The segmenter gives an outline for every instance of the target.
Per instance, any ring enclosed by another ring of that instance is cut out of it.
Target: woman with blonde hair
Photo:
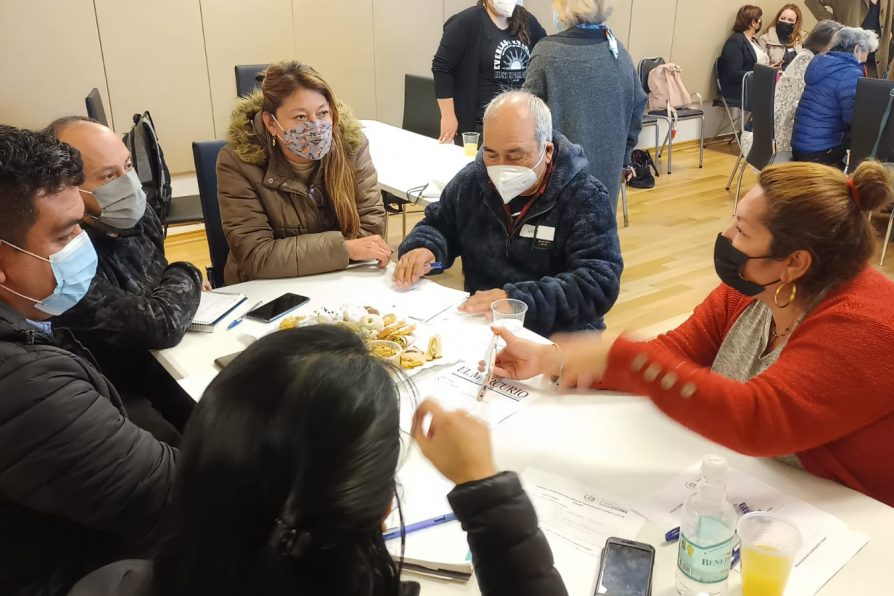
[[[233,112],[226,145],[218,157],[217,172],[221,220],[230,250],[224,276],[228,284],[255,279],[296,277],[344,269],[351,261],[376,260],[381,268],[386,265],[392,252],[381,236],[384,230],[385,214],[375,172],[362,128],[347,106],[337,100],[331,88],[313,68],[296,61],[284,61],[267,67],[261,89],[240,100]]]
[[[550,108],[555,129],[563,133],[570,141],[583,147],[588,163],[586,171],[606,186],[612,209],[616,208],[622,177],[630,178],[631,152],[636,146],[642,126],[642,118],[647,98],[638,77],[630,55],[604,23],[611,11],[606,0],[553,0],[553,9],[560,32],[545,38],[533,49],[524,88],[544,100]]]
[[[797,53],[801,51],[804,34],[802,27],[803,22],[801,10],[796,4],[790,3],[782,6],[763,34],[758,39],[758,44],[767,53],[771,67],[785,69]]]
[[[867,263],[876,246],[876,234],[866,217],[892,199],[892,174],[884,165],[871,161],[860,164],[850,178],[830,167],[812,163],[788,163],[764,168],[758,183],[739,203],[733,224],[715,240],[714,266],[722,282],[681,326],[647,343],[621,337],[559,339],[558,347],[532,344],[497,328],[508,346],[497,358],[497,373],[514,378],[527,378],[542,373],[558,378],[560,387],[603,387],[648,396],[665,414],[708,439],[747,455],[777,458],[822,477],[834,480],[894,506],[894,441],[894,358],[894,283]]]

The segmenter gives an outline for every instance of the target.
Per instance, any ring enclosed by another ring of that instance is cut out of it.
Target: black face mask
[[[770,256],[751,257],[743,253],[734,247],[729,239],[719,234],[715,243],[714,254],[715,271],[723,283],[745,295],[751,297],[758,295],[767,287],[780,281],[779,279],[764,285],[741,278],[741,271],[748,260],[774,258]]]
[[[795,24],[781,22],[777,22],[775,27],[778,39],[781,43],[786,44],[793,33],[795,28]]]

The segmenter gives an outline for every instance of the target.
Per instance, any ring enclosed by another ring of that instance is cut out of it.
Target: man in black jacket
[[[95,251],[79,226],[85,209],[77,188],[84,180],[78,152],[43,134],[0,125],[0,271],[0,537],[0,594],[63,595],[80,576],[110,561],[141,554],[151,540],[170,497],[174,477],[176,451],[131,423],[113,386],[99,373],[88,351],[73,353],[58,347],[62,337],[67,345],[79,345],[70,333],[45,322],[52,315],[59,315],[85,295],[96,267]]]
[[[192,320],[198,306],[202,283],[201,273],[187,262],[168,263],[165,256],[163,227],[156,214],[158,206],[146,205],[146,197],[133,166],[132,156],[118,135],[103,125],[82,117],[66,117],[52,123],[46,131],[79,151],[83,160],[85,178],[79,189],[85,204],[84,226],[98,254],[99,262],[96,276],[87,296],[54,322],[69,327],[94,355],[102,371],[117,387],[133,420],[161,440],[175,444],[179,435],[172,425],[181,431],[194,404],[150,354],[148,350],[169,348],[179,343]]]
[[[427,206],[424,218],[399,246],[400,259],[395,272],[395,284],[405,288],[430,271],[434,261],[448,267],[461,255],[466,290],[476,293],[459,309],[468,313],[490,313],[492,301],[508,298],[520,300],[528,306],[524,326],[542,335],[585,329],[604,329],[603,316],[617,300],[622,264],[616,218],[605,186],[587,173],[587,161],[582,148],[553,130],[549,109],[542,100],[525,91],[508,91],[496,97],[487,108],[484,121],[484,144],[476,160],[462,169],[445,187],[439,201]]]

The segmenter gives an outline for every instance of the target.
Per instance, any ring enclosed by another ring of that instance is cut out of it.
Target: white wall
[[[294,57],[314,66],[361,118],[372,118],[399,125],[403,115],[403,74],[428,75],[445,19],[475,2],[469,0],[0,0],[0,78],[5,86],[0,98],[0,122],[37,128],[62,115],[85,113],[83,98],[94,87],[99,88],[114,129],[122,133],[130,127],[132,114],[149,109],[153,115],[172,172],[192,171],[191,141],[224,137],[235,98],[234,65],[262,63]],[[684,66],[684,77],[691,90],[700,92],[710,101],[714,94],[711,69],[742,0],[614,0],[614,11],[608,23],[636,60],[657,54]],[[554,30],[550,0],[526,0],[525,5],[551,34]],[[761,1],[768,23],[783,0]],[[695,138],[695,127],[683,122],[676,141]],[[805,22],[813,23],[809,11],[805,11]],[[648,147],[648,130],[642,144]]]

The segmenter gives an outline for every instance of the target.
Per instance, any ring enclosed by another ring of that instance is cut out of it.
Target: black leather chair
[[[736,135],[736,139],[740,149],[739,154],[729,177],[725,190],[729,191],[736,176],[740,168],[745,166],[742,163],[745,158],[742,141],[748,120],[746,115],[750,114],[751,108],[753,71],[748,71],[743,76],[741,90],[741,98],[736,104],[740,108],[740,126]]]
[[[891,161],[894,155],[894,119],[890,117],[880,139],[877,155],[871,155],[879,134],[879,129],[890,98],[894,90],[894,81],[879,79],[862,78],[858,80],[851,126],[851,141],[847,167],[846,171],[851,172],[864,160],[873,156],[883,161]]]
[[[656,158],[660,159],[665,144],[668,148],[667,169],[668,174],[672,174],[672,152],[675,123],[673,119],[667,116],[667,111],[663,109],[650,111],[646,115],[665,119],[668,124],[668,131],[660,150],[658,150]],[[676,109],[677,116],[675,121],[700,120],[700,147],[699,168],[703,168],[704,154],[704,113],[702,109],[688,108]],[[642,59],[637,68],[640,80],[644,90],[649,93],[648,79],[651,71],[660,66],[665,64],[665,60],[661,57]],[[701,102],[700,95],[697,96]]]
[[[751,119],[753,132],[753,143],[744,161],[759,171],[774,161],[776,154],[774,120],[775,91],[777,80],[777,70],[768,66],[757,64],[754,69],[750,88]],[[734,208],[734,213],[740,196],[743,175],[745,167],[744,163],[739,173]]]
[[[440,111],[437,103],[433,78],[406,74],[405,78],[404,101],[402,128],[419,134],[437,139],[440,135]]]
[[[218,200],[217,185],[216,163],[219,152],[226,143],[223,139],[212,141],[197,141],[192,143],[193,152],[202,211],[204,216],[206,234],[212,265],[206,269],[207,278],[214,288],[224,287],[224,268],[230,251],[223,231]]]
[[[259,75],[267,68],[268,64],[256,64],[254,65],[235,65],[235,71],[236,85],[238,98],[251,94],[256,89],[260,87]]]
[[[100,94],[98,88],[93,88],[85,98],[87,116],[106,126],[109,126],[108,120],[104,108],[103,102]]]

